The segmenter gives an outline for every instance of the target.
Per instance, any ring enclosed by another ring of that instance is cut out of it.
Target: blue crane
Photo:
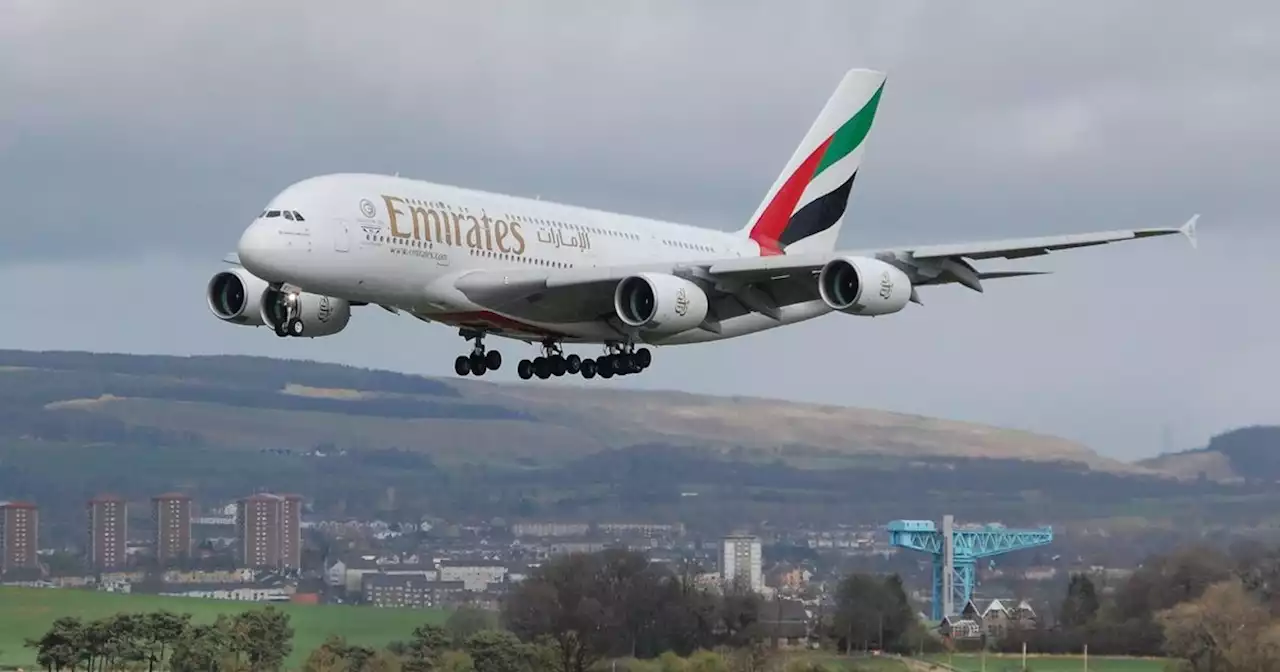
[[[1012,529],[996,524],[955,528],[953,516],[945,515],[941,531],[934,522],[926,520],[895,520],[887,525],[891,546],[927,553],[933,556],[932,589],[932,619],[939,623],[944,617],[953,615],[971,599],[976,579],[976,565],[978,560],[1020,550],[1047,545],[1053,540],[1052,527],[1033,529]]]

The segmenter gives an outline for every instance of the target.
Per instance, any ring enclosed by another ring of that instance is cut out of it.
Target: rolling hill
[[[830,467],[886,459],[975,458],[1075,464],[1089,469],[1117,473],[1142,473],[1147,470],[1100,456],[1083,446],[1063,439],[1026,432],[891,412],[739,397],[711,397],[672,392],[617,391],[597,386],[556,386],[435,379],[332,365],[245,357],[165,357],[56,352],[0,351],[0,397],[12,403],[11,420],[27,427],[26,436],[101,441],[101,432],[173,437],[191,443],[234,450],[270,448],[303,451],[322,445],[335,449],[393,447],[426,453],[439,463],[548,463],[643,443],[680,444],[748,460],[780,460],[799,467]]]
[[[1203,531],[1215,526],[1270,525],[1280,496],[1272,486],[1168,478],[1161,464],[1129,465],[1097,455],[1079,444],[1033,433],[897,413],[751,398],[614,390],[604,387],[437,379],[328,364],[235,356],[173,357],[0,350],[0,499],[35,499],[49,540],[81,538],[84,500],[109,491],[145,506],[152,494],[182,490],[204,502],[224,503],[259,490],[302,493],[316,514],[406,520],[572,519],[677,521],[712,532],[759,520],[792,527],[940,516],[1030,524],[1071,521],[1094,527],[1113,518],[1174,527],[1194,519]]]
[[[1251,426],[1237,429],[1214,436],[1206,447],[1181,452],[1165,454],[1139,462],[1139,466],[1185,479],[1203,478],[1218,482],[1280,483],[1280,426]]]

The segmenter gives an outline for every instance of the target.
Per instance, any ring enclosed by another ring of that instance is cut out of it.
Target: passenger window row
[[[634,233],[599,227],[539,218],[519,215],[511,215],[510,219],[517,222],[545,225],[569,230],[582,231],[603,235],[634,240],[640,240],[640,236]]]
[[[694,250],[713,252],[714,248],[711,246],[699,244],[689,243],[683,241],[671,240],[662,240],[663,243],[669,246],[677,247]]]

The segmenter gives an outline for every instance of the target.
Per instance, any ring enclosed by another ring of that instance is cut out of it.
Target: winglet
[[[1197,249],[1196,227],[1199,216],[1198,212],[1190,218],[1186,223],[1179,228],[1179,232],[1186,236],[1190,243],[1193,249]]]

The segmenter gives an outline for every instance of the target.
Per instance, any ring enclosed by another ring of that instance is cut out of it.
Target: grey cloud
[[[988,2],[980,5],[925,3],[612,3],[366,3],[325,7],[300,2],[146,3],[13,0],[0,9],[0,273],[9,287],[41,287],[54,296],[88,287],[102,293],[70,312],[40,292],[0,297],[3,314],[35,316],[7,326],[1,341],[143,351],[228,351],[307,356],[445,374],[457,340],[451,332],[368,312],[338,338],[298,344],[211,322],[200,296],[204,282],[262,202],[293,180],[330,171],[371,170],[728,228],[743,224],[846,67],[887,69],[890,81],[841,242],[848,246],[948,241],[1130,226],[1175,225],[1200,210],[1205,244],[1195,256],[1173,242],[1083,251],[1029,265],[1060,270],[1060,276],[994,284],[983,297],[953,287],[927,293],[925,307],[869,322],[837,317],[719,345],[663,350],[660,368],[625,384],[756,394],[882,407],[1052,431],[1118,454],[1150,453],[1170,417],[1186,445],[1227,424],[1271,417],[1269,408],[1241,401],[1261,389],[1249,372],[1275,370],[1276,352],[1266,339],[1275,322],[1251,293],[1276,284],[1271,187],[1280,140],[1271,118],[1280,105],[1280,8],[1260,1],[1228,4]],[[382,355],[379,344],[412,342],[416,356]],[[821,345],[833,361],[816,368],[806,357]],[[92,314],[93,335],[69,327]],[[181,340],[155,324],[183,324]],[[180,312],[173,321],[156,313],[163,304]]]

